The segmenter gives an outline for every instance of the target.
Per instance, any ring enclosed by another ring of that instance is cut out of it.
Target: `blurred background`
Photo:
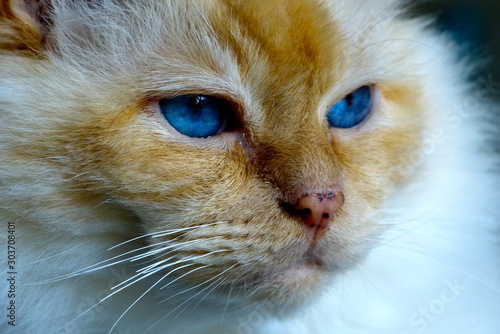
[[[486,120],[491,126],[485,131],[491,131],[491,147],[500,154],[500,137],[499,133],[500,125],[500,0],[410,0],[415,6],[415,10],[420,14],[430,14],[437,18],[439,28],[448,33],[457,41],[462,48],[461,57],[479,60],[484,60],[476,72],[472,74],[471,80],[483,88],[484,94],[496,104],[498,108],[493,109],[492,117]],[[500,162],[494,170],[500,175]]]
[[[439,27],[452,35],[455,40],[463,47],[462,56],[485,60],[484,65],[474,76],[476,77],[482,77],[495,83],[488,91],[488,95],[493,98],[500,100],[500,0],[412,0],[416,5],[416,10],[420,13],[437,15]]]

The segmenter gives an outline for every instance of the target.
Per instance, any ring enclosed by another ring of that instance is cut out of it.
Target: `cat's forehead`
[[[78,71],[96,76],[98,84],[111,78],[109,93],[111,98],[119,90],[123,96],[143,98],[144,95],[166,97],[183,94],[198,94],[219,95],[238,102],[247,99],[243,106],[263,106],[264,114],[271,112],[276,106],[284,114],[292,104],[297,111],[301,108],[323,109],[358,87],[374,81],[372,73],[397,73],[390,59],[395,55],[402,56],[406,51],[390,52],[383,47],[376,47],[376,57],[369,57],[375,50],[367,45],[381,45],[380,41],[392,39],[393,27],[387,28],[393,13],[382,5],[393,0],[382,0],[368,10],[361,0],[275,0],[271,1],[253,0],[161,0],[153,2],[143,1],[121,3],[118,11],[114,5],[71,7],[59,8],[54,19],[53,40],[58,42],[58,53]],[[383,23],[372,24],[373,19],[382,17]],[[248,113],[257,109],[247,108]],[[354,11],[357,18],[350,17]],[[263,113],[255,112],[256,117]]]
[[[387,23],[393,15],[389,8],[381,5],[394,0],[383,0],[366,8],[361,0],[275,0],[271,1],[253,0],[159,0],[154,2],[143,0],[120,4],[118,9],[113,5],[73,7],[69,5],[60,7],[54,19],[53,40],[58,41],[58,53],[80,68],[92,68],[94,73],[112,72],[108,76],[133,82],[137,88],[146,89],[158,94],[191,90],[222,92],[237,91],[235,85],[242,82],[277,94],[301,87],[308,87],[308,91],[320,92],[342,83],[347,73],[364,66],[362,73],[368,73],[373,66],[366,66],[366,61],[356,60],[364,56],[364,44],[377,45],[379,40],[391,38]],[[337,98],[356,87],[344,87]],[[383,60],[389,58],[387,54],[378,54],[376,58]],[[349,77],[358,77],[359,73],[349,73]],[[365,84],[363,79],[353,85]]]
[[[320,91],[329,86],[333,80],[332,75],[334,66],[338,66],[342,59],[341,54],[342,46],[337,27],[324,3],[313,0],[273,1],[247,1],[219,0],[221,5],[211,10],[211,23],[218,39],[220,44],[229,47],[238,62],[239,67],[245,79],[252,80],[254,84],[262,85],[270,92],[283,93],[281,87],[285,87],[285,91],[305,85],[311,90]]]

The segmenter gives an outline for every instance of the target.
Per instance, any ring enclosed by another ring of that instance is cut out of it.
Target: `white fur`
[[[456,65],[446,41],[424,29],[424,22],[395,19],[396,12],[373,24],[373,17],[392,11],[386,2],[345,1],[332,1],[332,12],[341,23],[344,35],[353,41],[351,63],[343,77],[345,86],[333,88],[332,97],[362,83],[394,80],[395,73],[408,73],[408,80],[421,80],[433,125],[428,132],[421,156],[408,157],[408,169],[401,173],[416,171],[411,182],[397,191],[383,208],[380,221],[391,227],[364,264],[354,271],[343,274],[333,287],[325,291],[320,301],[292,319],[268,320],[266,310],[227,310],[209,300],[192,303],[183,313],[182,298],[157,303],[178,291],[174,285],[167,292],[144,296],[118,323],[113,333],[143,333],[152,326],[150,333],[218,333],[228,334],[269,333],[298,334],[361,333],[402,334],[425,333],[495,333],[500,327],[500,267],[499,263],[500,239],[498,177],[492,171],[499,159],[485,148],[486,140],[481,122],[489,103],[461,80],[463,68]],[[20,163],[0,154],[0,211],[2,244],[6,243],[5,224],[9,221],[16,221],[18,266],[17,327],[8,326],[3,315],[0,327],[1,333],[107,333],[123,312],[157,280],[153,277],[99,304],[99,300],[112,294],[111,287],[131,275],[135,268],[115,266],[52,284],[47,282],[134,248],[134,242],[107,252],[110,247],[131,238],[135,219],[122,212],[119,205],[95,206],[75,206],[58,194],[71,172],[51,170],[51,165],[38,162]],[[161,70],[177,65],[168,57],[192,57],[182,43],[182,27],[176,6],[164,6],[168,1],[144,4],[143,22],[131,22],[143,28],[123,32],[119,22],[128,16],[111,16],[105,21],[97,20],[110,35],[105,37],[112,58],[100,57],[100,63],[85,62],[84,48],[79,48],[73,24],[94,24],[91,18],[63,5],[69,1],[56,1],[59,19],[56,32],[63,48],[61,57],[54,56],[44,67],[38,67],[31,61],[2,56],[0,80],[0,152],[19,142],[30,142],[32,132],[49,134],[54,122],[64,123],[73,108],[71,97],[100,88],[90,95],[99,96],[101,100],[87,102],[100,111],[100,104],[118,103],[108,98],[122,96],[124,100],[140,87],[153,93],[167,89],[172,92],[191,84],[230,94],[251,95],[250,89],[239,82],[235,61],[221,46],[204,37],[210,31],[200,31],[199,43],[208,43],[215,54],[201,56],[212,58],[219,68],[206,69],[183,67],[166,80]],[[145,77],[134,69],[142,59],[158,60]],[[142,38],[150,32],[154,34],[130,54],[126,41]],[[379,53],[372,64],[362,64],[361,54]],[[1,281],[6,282],[6,256],[1,254]],[[30,77],[17,77],[20,66],[37,75]],[[2,284],[0,301],[5,314],[6,285]],[[201,21],[204,1],[192,8]],[[52,80],[45,92],[31,88]],[[176,316],[164,319],[169,310]],[[50,194],[52,202],[42,201]],[[101,89],[108,83],[110,92]],[[109,51],[95,49],[96,54]],[[109,4],[109,13],[116,13]]]

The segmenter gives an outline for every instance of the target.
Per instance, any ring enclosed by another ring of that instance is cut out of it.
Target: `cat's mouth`
[[[210,291],[210,297],[224,304],[229,300],[236,305],[269,305],[271,314],[287,309],[289,313],[314,300],[320,295],[325,286],[331,285],[332,278],[356,265],[366,252],[366,235],[343,223],[344,216],[338,215],[327,228],[322,238],[313,238],[301,222],[280,210],[271,208],[258,216],[253,209],[247,218],[243,213],[237,219],[224,221],[221,219],[213,220],[202,225],[148,233],[153,236],[149,240],[158,263],[157,268],[165,267],[166,273],[173,271],[172,280],[186,287],[186,291],[196,291],[201,297]],[[361,231],[367,233],[367,227]]]
[[[333,276],[331,271],[326,269],[320,260],[304,260],[291,265],[285,269],[263,273],[257,273],[252,277],[248,277],[242,284],[240,293],[232,292],[236,303],[243,303],[247,306],[254,304],[266,310],[266,314],[278,316],[284,316],[292,314],[306,304],[313,302],[321,293],[323,287],[330,283]]]
[[[286,308],[286,313],[293,313],[295,309],[313,301],[320,296],[325,286],[330,286],[338,275],[350,269],[360,262],[365,257],[366,251],[351,251],[350,256],[346,256],[347,249],[340,249],[336,252],[332,252],[323,244],[312,242],[305,242],[302,249],[298,253],[296,258],[288,263],[284,260],[281,265],[275,262],[275,266],[263,268],[252,276],[247,276],[241,285],[242,293],[247,301],[251,299],[259,305],[264,304],[280,313]],[[270,313],[274,312],[269,308]]]

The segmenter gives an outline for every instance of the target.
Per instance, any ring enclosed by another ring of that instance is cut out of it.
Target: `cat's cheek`
[[[422,134],[424,130],[422,126],[415,126],[415,124],[424,124],[425,106],[422,101],[419,86],[408,83],[404,84],[382,83],[377,86],[374,94],[375,98],[370,117],[358,127],[351,129],[331,129],[332,144],[340,154],[343,169],[348,172],[348,178],[355,180],[365,180],[367,185],[373,185],[374,189],[381,188],[388,192],[395,183],[399,182],[408,176],[407,167],[415,151],[419,149],[418,144],[421,140]],[[366,186],[361,188],[370,189]]]

